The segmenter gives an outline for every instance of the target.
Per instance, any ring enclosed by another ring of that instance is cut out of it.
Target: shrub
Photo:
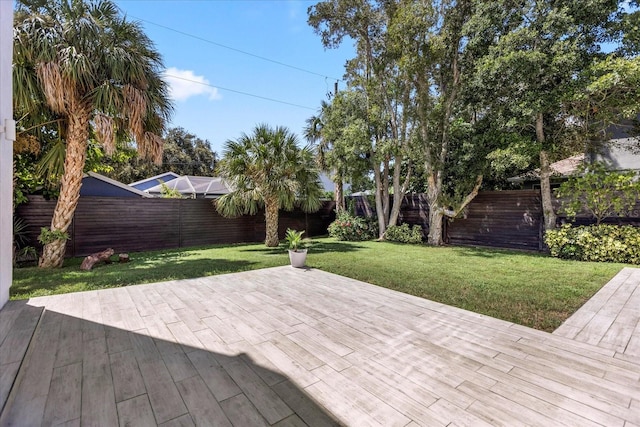
[[[38,241],[44,245],[51,243],[57,240],[69,240],[70,238],[69,234],[60,230],[56,230],[52,231],[47,227],[42,227],[40,235],[38,237]]]
[[[583,165],[578,169],[577,174],[571,177],[559,187],[555,194],[561,199],[561,212],[565,213],[568,218],[574,218],[582,211],[586,211],[596,220],[596,224],[600,224],[603,219],[613,216],[624,216],[635,206],[640,190],[640,183],[637,179],[637,174],[631,171],[623,172],[608,170],[605,164],[600,162],[596,162],[589,164]]]
[[[545,235],[545,242],[549,248],[552,256],[561,258],[585,261],[614,262],[640,264],[640,229],[632,226],[598,225],[573,227],[566,223],[559,229],[547,231]]]
[[[423,234],[422,229],[419,225],[415,225],[410,228],[408,223],[407,225],[406,223],[399,226],[389,226],[385,233],[385,239],[388,241],[406,243],[410,243],[414,244],[421,243],[423,239]]]
[[[336,220],[329,225],[328,230],[330,236],[345,241],[359,241],[370,240],[378,236],[378,228],[374,218],[365,218],[357,216],[354,216],[347,212],[340,212],[337,216]]]

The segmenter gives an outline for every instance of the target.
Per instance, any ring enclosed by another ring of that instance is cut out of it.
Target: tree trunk
[[[542,207],[544,219],[544,224],[545,230],[550,230],[556,228],[556,216],[552,204],[550,178],[551,172],[549,159],[547,151],[544,148],[544,144],[546,139],[544,131],[544,118],[542,113],[538,113],[536,116],[536,137],[538,142],[543,145],[543,147],[540,152],[540,179],[541,191]]]
[[[397,225],[397,224],[401,210],[403,200],[408,188],[412,173],[410,164],[409,170],[402,185],[400,183],[400,163],[395,165],[394,176],[394,191],[393,204],[390,216],[389,223],[391,225]]]
[[[375,198],[376,212],[378,221],[379,231],[379,238],[382,238],[386,230],[386,225],[383,208],[382,191],[382,182],[380,174],[379,165],[376,165],[374,161],[374,168],[373,168],[376,187],[375,194]]]
[[[545,230],[553,230],[556,226],[556,215],[553,208],[551,192],[550,178],[551,172],[548,154],[544,149],[540,153],[540,158],[541,168],[540,177],[541,191],[542,207],[544,218],[544,224]]]
[[[69,115],[64,166],[64,171],[61,181],[60,192],[53,215],[51,225],[51,231],[58,231],[66,233],[72,221],[79,198],[83,175],[83,170],[85,163],[89,130],[89,113],[84,111]],[[45,245],[39,266],[43,268],[57,268],[62,266],[65,252],[66,240],[59,239]]]
[[[266,234],[265,245],[268,247],[277,247],[279,244],[278,229],[279,213],[279,209],[278,202],[277,198],[270,198],[269,200],[265,200],[265,210],[266,230]]]
[[[383,163],[383,170],[381,178],[382,188],[382,203],[384,224],[385,232],[389,222],[390,207],[389,186],[389,160],[390,159],[386,158]],[[383,236],[384,232],[381,230],[380,236]]]
[[[96,263],[101,262],[101,261],[110,264],[111,262],[110,258],[114,254],[114,250],[112,248],[108,248],[101,252],[95,253],[88,256],[84,259],[79,269],[86,271],[90,271]]]
[[[439,199],[441,191],[441,182],[440,175],[436,172],[432,171],[427,178],[427,201],[429,208],[429,231],[427,240],[427,244],[437,246],[442,245],[443,241],[442,236],[442,228],[444,213],[444,211],[439,203]]]
[[[433,207],[430,204],[429,211],[429,231],[427,241],[429,245],[439,246],[443,244],[443,237],[442,233],[443,225],[443,220],[444,216],[442,211],[436,203]]]
[[[336,209],[337,213],[345,211],[345,202],[343,192],[343,183],[342,178],[341,176],[339,182],[338,180],[334,181],[335,200],[336,204]]]

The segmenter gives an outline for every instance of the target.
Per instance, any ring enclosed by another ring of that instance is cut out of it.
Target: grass
[[[566,261],[539,254],[499,250],[452,247],[433,248],[421,245],[405,245],[386,242],[339,242],[329,238],[320,238],[312,242],[307,260],[309,266],[509,321],[547,331],[555,329],[619,271],[625,265]],[[153,252],[131,253],[131,263],[96,266],[91,272],[79,271],[80,258],[66,260],[64,268],[57,270],[40,270],[34,267],[14,270],[14,281],[11,290],[12,299],[22,299],[37,296],[123,286],[169,280],[190,278],[284,265],[288,264],[287,252],[281,248],[266,248],[261,244],[242,244]]]

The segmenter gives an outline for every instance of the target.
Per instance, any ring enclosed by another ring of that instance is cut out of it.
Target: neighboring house
[[[598,150],[588,155],[590,161],[601,161],[607,164],[611,169],[620,171],[631,170],[640,171],[640,138],[630,137],[623,131],[619,131],[618,134],[614,133],[610,143],[603,146]]]
[[[80,192],[81,197],[93,196],[98,197],[132,197],[136,198],[145,197],[151,197],[148,194],[130,186],[94,172],[86,172],[83,177]]]
[[[207,198],[205,199],[217,198],[230,192],[229,188],[222,178],[218,177],[184,176],[183,175],[164,183],[169,189],[179,191],[185,198]],[[158,185],[148,188],[143,192],[155,197],[162,197],[162,183]]]
[[[182,176],[173,172],[166,172],[164,173],[129,184],[130,186],[142,191],[148,190],[148,189],[159,185],[162,183],[166,183]]]
[[[586,154],[581,154],[567,158],[551,164],[550,167],[552,172],[551,181],[552,188],[559,186],[566,178],[576,172],[579,166],[584,163],[603,162],[613,171],[633,171],[640,172],[640,140],[636,138],[626,137],[622,134],[618,133],[609,142],[598,149]],[[539,189],[540,169],[535,169],[519,176],[508,178],[509,182],[523,185],[524,189]]]
[[[587,156],[584,154],[580,154],[550,164],[551,174],[551,184],[552,188],[559,186],[561,182],[565,180],[567,176],[571,175],[577,170],[580,165],[584,163]],[[515,177],[508,178],[507,181],[516,184],[522,184],[524,189],[540,189],[540,170],[539,168]]]

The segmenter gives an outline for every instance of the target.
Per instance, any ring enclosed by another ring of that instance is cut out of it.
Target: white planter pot
[[[292,251],[294,250],[289,250],[289,255],[291,266],[297,268],[302,268],[306,265],[305,264],[307,253],[307,249],[302,249],[304,250]]]

